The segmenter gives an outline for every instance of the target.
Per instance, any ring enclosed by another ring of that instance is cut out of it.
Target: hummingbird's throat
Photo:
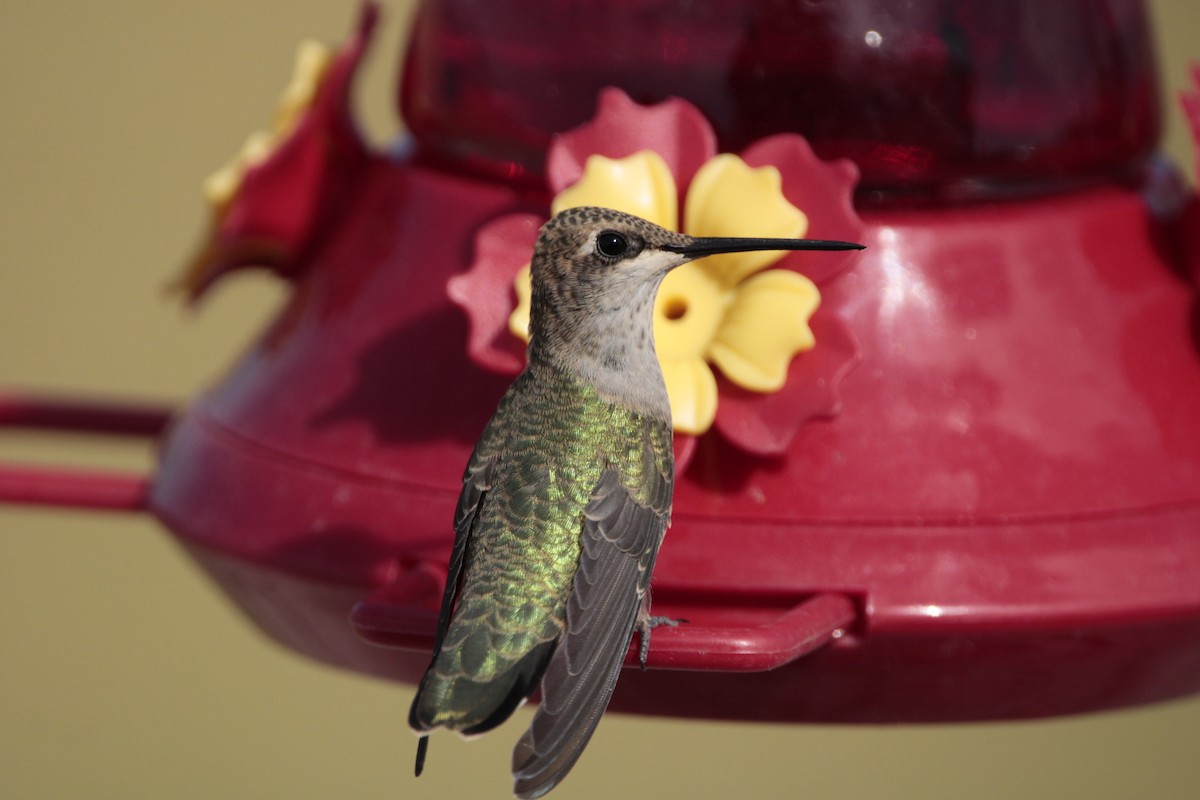
[[[593,387],[606,399],[666,421],[670,421],[670,410],[663,378],[655,348],[656,311],[654,305],[659,282],[651,281],[638,286],[635,291],[616,302],[599,303],[573,320],[554,319],[550,326],[554,328],[537,349],[537,358],[546,358]]]

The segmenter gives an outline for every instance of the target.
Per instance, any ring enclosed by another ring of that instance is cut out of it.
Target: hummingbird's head
[[[541,228],[532,259],[531,336],[531,352],[554,352],[558,360],[598,357],[615,371],[636,359],[653,361],[653,305],[660,282],[671,269],[698,258],[719,253],[756,250],[859,249],[861,244],[799,239],[701,238],[673,232],[631,214],[600,207],[575,207],[560,212]]]
[[[635,216],[610,209],[594,207],[575,207],[560,212],[541,228],[531,264],[532,291],[530,314],[531,348],[544,346],[576,353],[579,346],[588,347],[606,331],[610,337],[619,316],[625,331],[652,326],[651,312],[657,288],[669,270],[688,260],[678,253],[663,249],[667,245],[683,245],[688,238]]]
[[[534,252],[532,263],[532,282],[550,291],[549,301],[559,294],[571,298],[595,301],[606,295],[647,283],[655,286],[669,270],[688,260],[675,253],[664,249],[664,245],[683,245],[689,237],[665,229],[638,217],[610,209],[594,207],[575,207],[560,212],[542,227]]]
[[[541,228],[531,265],[533,291],[532,308],[535,325],[538,312],[560,312],[603,313],[606,309],[625,308],[647,298],[651,304],[661,280],[671,269],[698,258],[719,253],[758,250],[794,250],[809,249],[832,250],[861,249],[862,245],[845,242],[799,239],[727,238],[699,238],[671,231],[631,214],[600,207],[574,207],[558,213]]]

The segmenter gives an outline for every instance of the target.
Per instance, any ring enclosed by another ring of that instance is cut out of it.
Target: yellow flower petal
[[[303,114],[312,104],[319,88],[333,60],[334,55],[330,47],[319,41],[309,39],[301,42],[297,50],[293,74],[288,84],[280,96],[274,122],[274,133],[279,136],[285,136],[296,125]]]
[[[806,216],[785,198],[781,189],[781,175],[775,167],[750,168],[739,156],[722,153],[705,163],[693,179],[688,190],[685,214],[685,232],[695,236],[725,236],[797,238],[805,236],[808,222]],[[727,287],[731,287],[782,257],[782,251],[762,251],[758,252],[722,254],[703,259],[699,264]]]
[[[531,291],[531,266],[527,264],[518,272],[514,282],[514,288],[518,301],[516,306],[510,315],[508,325],[511,333],[526,342],[530,339],[529,327],[530,323]]]
[[[209,205],[216,209],[223,209],[231,202],[239,189],[245,172],[252,166],[262,162],[269,155],[275,144],[275,136],[264,131],[256,131],[249,136],[237,154],[205,179],[202,184],[202,192]]]
[[[552,203],[552,215],[565,209],[581,206],[601,206],[634,214],[671,230],[676,230],[678,221],[676,185],[669,168],[659,154],[652,151],[642,151],[628,157],[616,160],[597,155],[590,156],[585,163],[584,174],[580,180],[557,195]]]
[[[789,363],[795,354],[812,348],[816,342],[807,322],[820,304],[820,294],[815,285],[802,275],[785,270],[770,270],[750,278],[742,284],[712,344],[708,355],[726,377],[741,387],[758,392],[778,391],[785,384]]]
[[[656,350],[661,360],[686,357],[702,359],[717,331],[733,293],[724,289],[694,263],[688,263],[674,270],[666,276],[656,298],[654,314],[654,330]]]
[[[710,368],[701,358],[675,358],[661,360],[671,408],[674,430],[695,435],[703,434],[711,427],[717,411],[717,383]]]

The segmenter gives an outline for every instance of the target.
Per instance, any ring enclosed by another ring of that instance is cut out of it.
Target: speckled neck
[[[644,282],[621,302],[603,301],[586,309],[552,304],[534,305],[538,317],[529,349],[530,362],[553,366],[575,377],[595,389],[598,394],[608,400],[669,423],[672,419],[662,372],[655,352],[653,333],[653,305],[660,281]]]

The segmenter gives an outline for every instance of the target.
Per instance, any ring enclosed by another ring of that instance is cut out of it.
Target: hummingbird
[[[606,208],[574,207],[558,213],[540,229],[531,264],[532,287],[527,365],[502,398],[468,461],[453,526],[455,533],[430,663],[412,702],[408,724],[421,736],[415,774],[421,775],[429,731],[442,726],[469,737],[489,731],[507,719],[540,685],[541,704],[513,752],[512,769],[517,798],[539,798],[559,783],[582,753],[609,702],[635,631],[644,669],[653,626],[677,622],[650,615],[651,572],[670,520],[674,475],[672,420],[666,388],[654,347],[653,308],[659,285],[670,270],[694,259],[718,253],[757,250],[845,250],[863,247],[849,242],[795,239],[699,238],[670,231],[635,216]]]

